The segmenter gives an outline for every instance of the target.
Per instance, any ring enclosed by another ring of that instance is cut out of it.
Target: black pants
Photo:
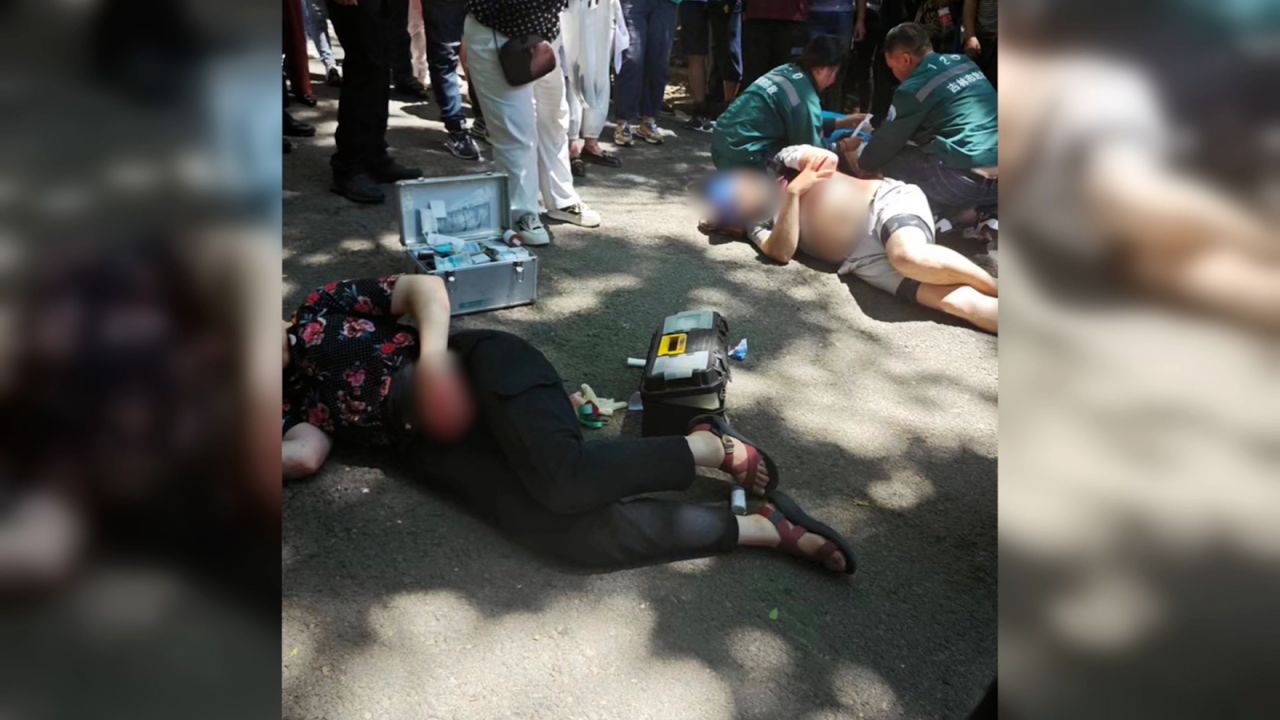
[[[800,22],[773,20],[743,20],[742,27],[743,64],[742,86],[746,87],[774,68],[794,60],[799,56],[807,42],[807,24]]]
[[[980,34],[978,38],[981,45],[981,51],[979,57],[974,60],[986,76],[994,88],[998,88],[997,77],[997,50],[998,36],[994,34]]]
[[[873,116],[873,126],[877,128],[882,124],[892,104],[893,96],[899,83],[888,66],[884,57],[883,46],[883,38],[881,38],[874,51],[874,63],[872,67],[873,83],[871,101],[869,111]]]
[[[475,392],[481,419],[475,431],[461,445],[437,446],[415,439],[407,447],[412,468],[434,487],[448,491],[481,516],[517,540],[561,560],[583,566],[602,568],[671,561],[731,551],[737,543],[737,523],[726,507],[711,507],[672,500],[634,496],[646,493],[687,489],[695,478],[695,463],[683,437],[651,438],[585,442],[560,378],[542,354],[523,340],[503,332],[479,331],[456,334],[450,343],[461,350]]]
[[[881,52],[880,42],[883,36],[878,13],[868,9],[866,16],[866,35],[862,41],[855,42],[850,65],[849,73],[844,78],[844,89],[853,93],[858,99],[859,111],[868,113],[872,102],[872,77],[877,53]]]
[[[362,0],[355,6],[340,5],[332,0],[327,0],[329,15],[345,52],[343,81],[340,94],[337,130],[335,136],[336,151],[330,161],[335,176],[341,178],[367,171],[387,161],[386,134],[390,96],[389,83],[390,48],[394,31],[404,33],[406,6],[402,0]]]

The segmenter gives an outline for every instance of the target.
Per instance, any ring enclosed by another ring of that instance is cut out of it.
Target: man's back
[[[917,146],[926,153],[938,157],[947,167],[969,169],[995,166],[998,161],[998,103],[995,90],[977,65],[963,55],[930,53],[902,83],[895,93],[889,117],[869,142],[860,159],[860,166],[867,170],[879,170],[908,144]]]
[[[712,156],[716,167],[722,169],[737,166],[762,167],[781,148],[796,144],[817,145],[821,143],[821,110],[820,99],[809,75],[797,65],[789,63],[778,67],[756,80],[719,117],[713,139]]]

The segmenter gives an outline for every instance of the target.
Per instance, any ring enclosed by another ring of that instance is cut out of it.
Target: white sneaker
[[[585,227],[592,228],[600,226],[602,219],[599,213],[581,202],[561,209],[548,210],[547,215],[551,218]]]
[[[520,237],[524,245],[531,246],[544,246],[550,244],[550,236],[548,232],[543,226],[538,215],[534,213],[528,213],[518,218],[515,224],[514,230]]]

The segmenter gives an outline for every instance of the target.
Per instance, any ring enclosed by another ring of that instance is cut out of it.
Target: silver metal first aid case
[[[427,178],[397,182],[400,232],[412,272],[436,275],[444,280],[450,297],[452,315],[460,315],[534,303],[537,296],[538,257],[524,246],[510,247],[504,241],[504,234],[509,228],[510,209],[506,173],[490,173],[462,176]]]

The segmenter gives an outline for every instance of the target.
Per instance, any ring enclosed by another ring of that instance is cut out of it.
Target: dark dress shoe
[[[293,95],[294,99],[304,105],[311,107],[315,107],[318,103],[317,98],[313,95]]]
[[[430,95],[427,89],[415,78],[411,76],[397,77],[394,82],[394,86],[397,93],[414,100],[423,101],[429,99]]]
[[[283,135],[293,137],[313,137],[316,133],[315,127],[307,123],[295,119],[286,111],[283,116]]]
[[[326,84],[332,87],[340,87],[342,83],[342,77],[337,67],[331,67],[326,73]]]
[[[331,190],[336,193],[356,203],[369,204],[379,204],[385,202],[385,194],[370,175],[362,172],[354,175],[340,178],[335,176]]]
[[[369,174],[378,182],[389,183],[404,180],[418,179],[424,176],[420,169],[402,165],[389,158],[372,168]]]

